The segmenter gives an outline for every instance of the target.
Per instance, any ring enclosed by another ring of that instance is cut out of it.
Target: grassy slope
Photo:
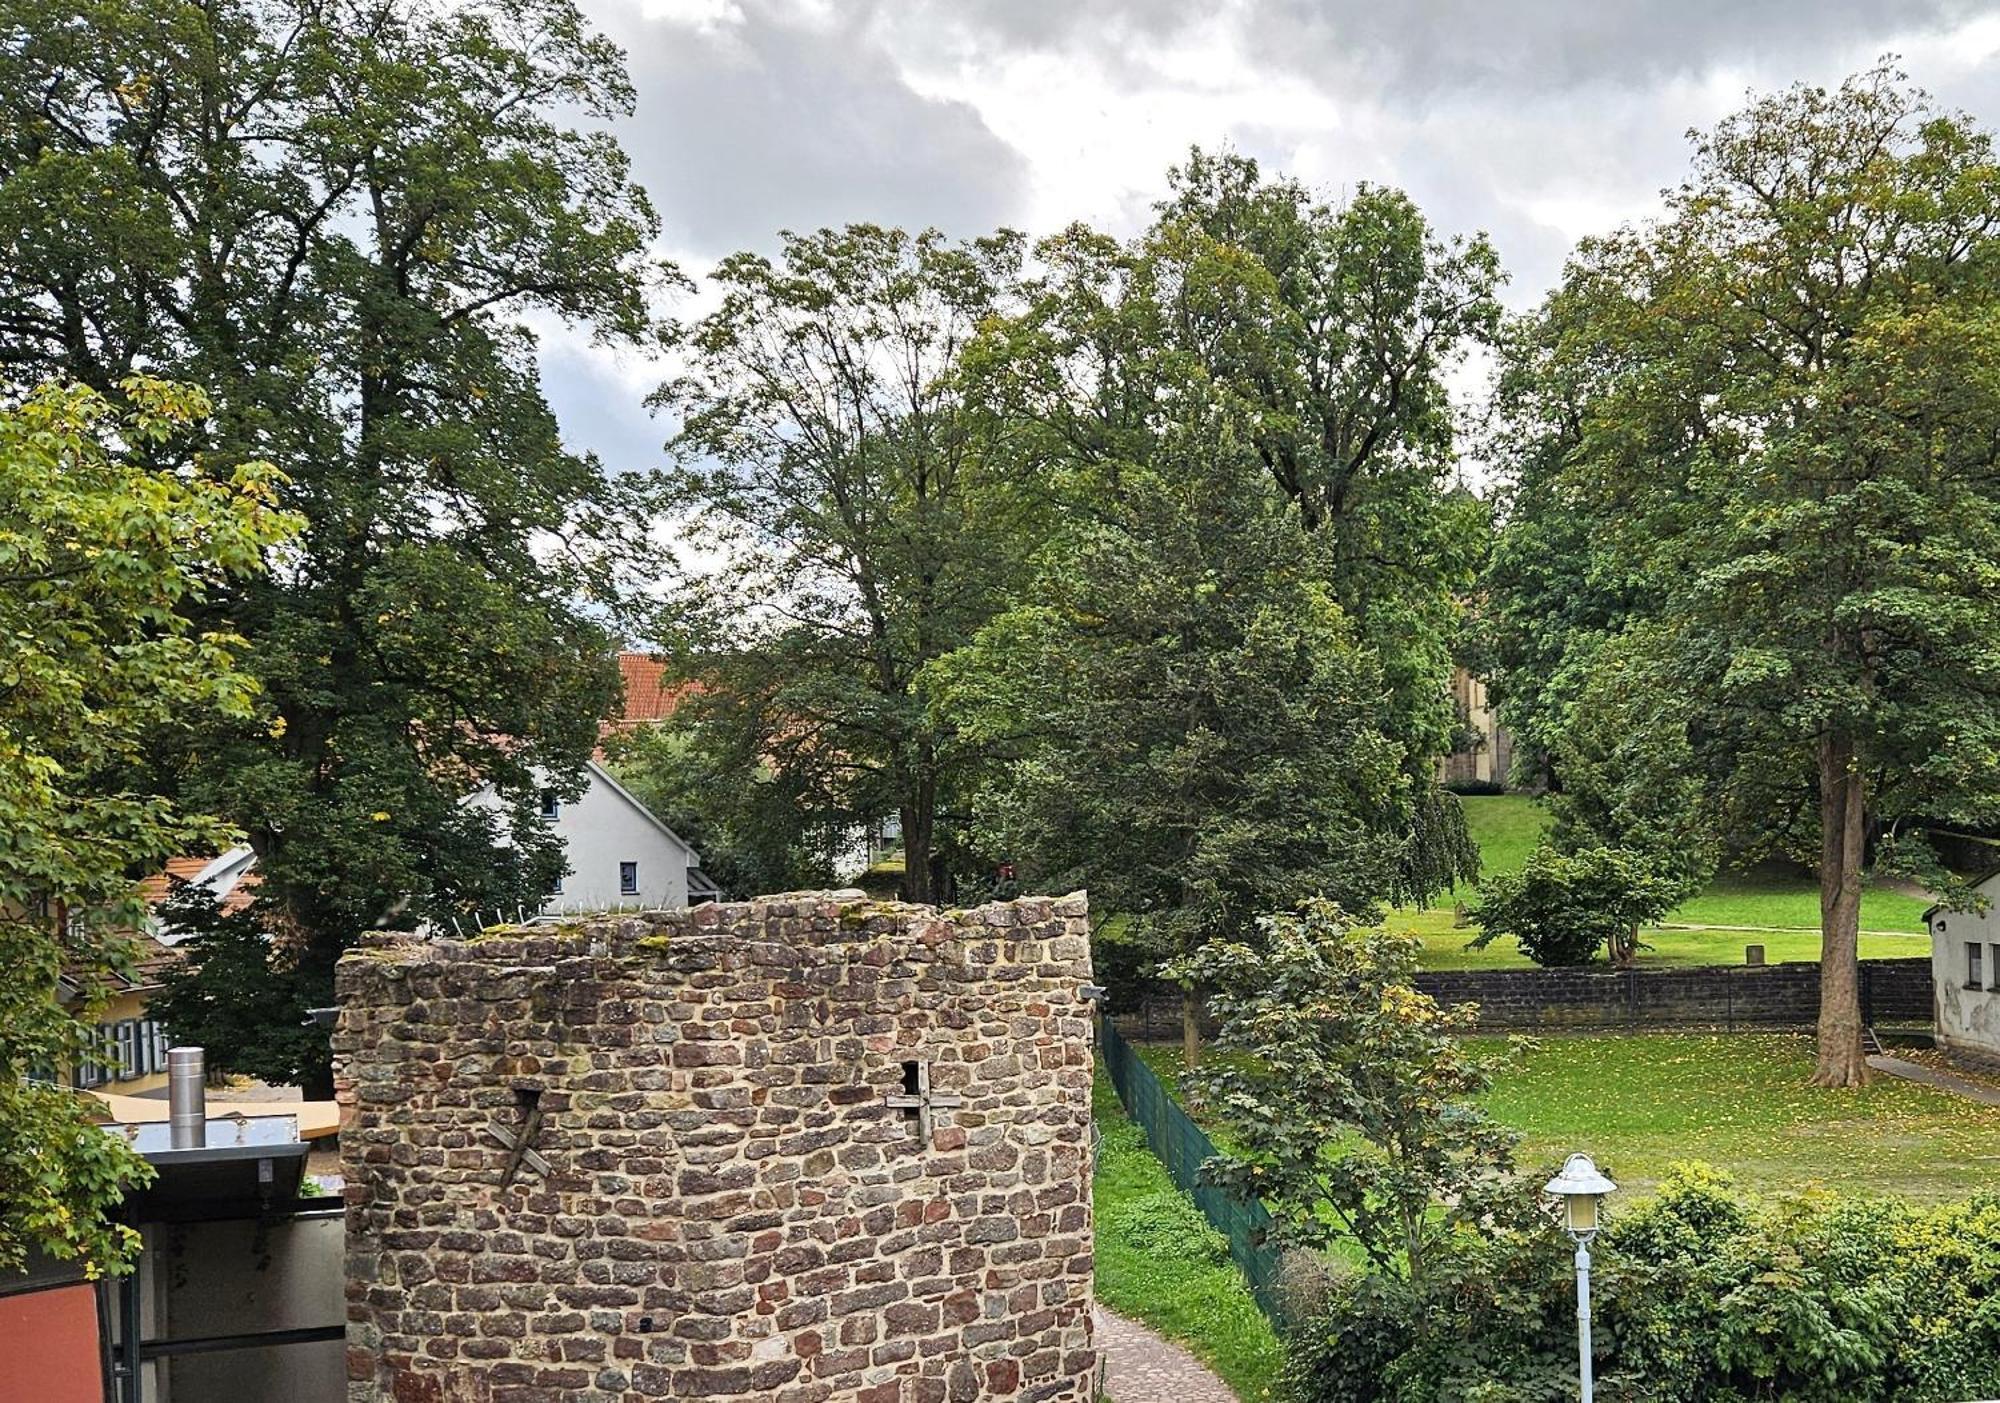
[[[1100,1073],[1094,1092],[1095,1118],[1102,1137],[1094,1177],[1097,1295],[1106,1305],[1184,1343],[1216,1371],[1243,1400],[1267,1400],[1282,1359],[1280,1345],[1224,1247],[1189,1199],[1176,1189],[1161,1162],[1146,1149],[1142,1132],[1125,1116],[1108,1081]]]
[[[1750,873],[1722,873],[1709,888],[1670,915],[1672,923],[1718,927],[1711,930],[1658,930],[1647,933],[1643,963],[1662,965],[1741,963],[1746,943],[1762,943],[1771,962],[1818,959],[1818,891],[1808,873],[1761,869]],[[1481,849],[1484,873],[1518,871],[1549,819],[1539,803],[1524,796],[1465,796],[1467,823]],[[1402,908],[1391,918],[1394,926],[1415,931],[1425,939],[1424,967],[1432,969],[1465,969],[1526,966],[1530,963],[1507,941],[1498,941],[1479,952],[1463,948],[1476,931],[1453,928],[1451,908],[1426,911]],[[1902,892],[1874,888],[1864,895],[1863,927],[1878,934],[1863,935],[1860,952],[1865,959],[1928,955],[1929,944],[1919,917],[1927,902]],[[1754,927],[1790,927],[1785,930],[1758,930]]]
[[[1818,1186],[1849,1195],[1899,1193],[1921,1200],[1961,1199],[2000,1173],[2000,1109],[1910,1083],[1886,1078],[1860,1091],[1826,1092],[1806,1087],[1813,1057],[1810,1037],[1785,1034],[1640,1034],[1623,1036],[1562,1036],[1540,1039],[1500,1076],[1486,1103],[1498,1119],[1524,1132],[1521,1163],[1551,1169],[1569,1152],[1587,1149],[1629,1193],[1647,1193],[1676,1160],[1703,1160],[1768,1193]],[[1175,1085],[1178,1047],[1157,1043],[1141,1051],[1163,1080]],[[1502,1051],[1503,1039],[1474,1039],[1481,1050]]]

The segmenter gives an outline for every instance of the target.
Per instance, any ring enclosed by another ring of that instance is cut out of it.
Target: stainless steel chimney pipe
[[[174,1150],[205,1147],[206,1123],[204,1051],[201,1047],[177,1047],[168,1050],[170,1145]]]

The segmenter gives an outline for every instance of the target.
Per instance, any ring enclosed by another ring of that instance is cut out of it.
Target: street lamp
[[[1582,1403],[1593,1403],[1594,1392],[1591,1349],[1590,1262],[1588,1246],[1597,1231],[1600,1199],[1618,1187],[1598,1169],[1587,1153],[1570,1154],[1558,1175],[1545,1186],[1544,1193],[1564,1200],[1566,1230],[1576,1244],[1575,1267],[1577,1283],[1578,1344]]]

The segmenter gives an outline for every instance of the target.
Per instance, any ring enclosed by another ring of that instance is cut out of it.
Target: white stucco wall
[[[1978,889],[1994,904],[1983,914],[1933,911],[1929,922],[1932,939],[1932,974],[1936,995],[1937,1040],[1940,1048],[1988,1061],[2000,1061],[2000,878],[1990,878]],[[1980,988],[1969,988],[1967,946],[1975,942],[1981,947]]]
[[[609,910],[618,908],[673,909],[688,905],[687,871],[695,856],[615,784],[606,772],[593,764],[588,768],[588,787],[578,799],[561,801],[557,817],[545,821],[562,839],[570,870],[541,908],[544,913]],[[638,864],[638,893],[621,890],[620,863],[630,861]],[[490,788],[477,791],[466,802],[490,808],[499,805]]]
[[[648,909],[676,909],[688,905],[687,875],[689,853],[593,767],[588,788],[579,800],[563,803],[551,825],[562,837],[571,870],[543,910],[596,910],[635,905]],[[620,863],[638,863],[638,894],[621,891]]]

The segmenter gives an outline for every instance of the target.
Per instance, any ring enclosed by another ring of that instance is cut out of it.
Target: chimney
[[[206,1125],[204,1050],[199,1047],[176,1047],[168,1051],[170,1145],[174,1150],[205,1147]]]

